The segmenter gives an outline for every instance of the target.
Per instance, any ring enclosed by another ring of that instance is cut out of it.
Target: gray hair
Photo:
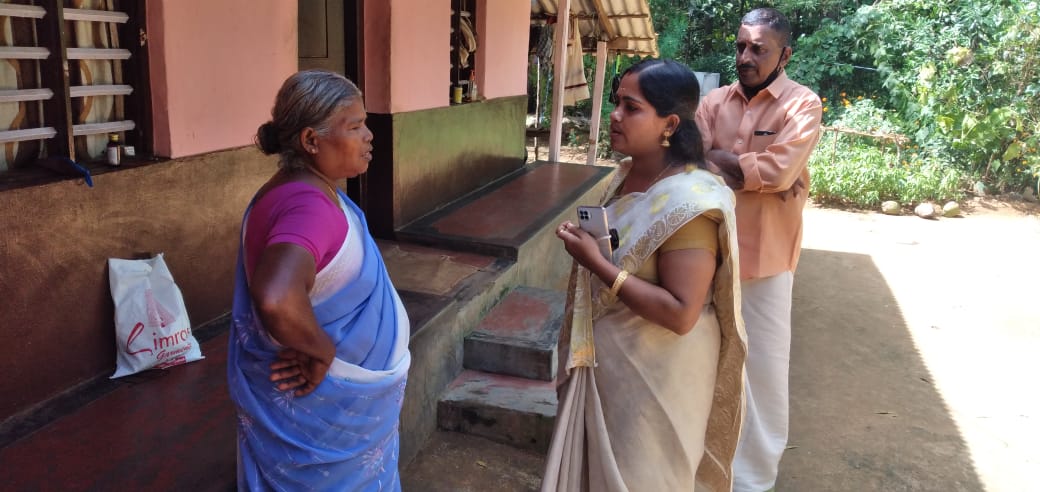
[[[322,70],[305,70],[292,75],[284,82],[277,95],[271,112],[272,120],[261,125],[258,129],[255,142],[266,155],[279,154],[279,167],[291,170],[303,169],[310,163],[311,157],[302,147],[299,136],[302,131],[309,127],[322,136],[328,135],[330,129],[330,117],[339,107],[348,106],[361,97],[361,92],[354,83],[338,73]]]
[[[786,17],[778,10],[771,8],[758,8],[747,13],[741,20],[741,25],[755,26],[764,25],[772,29],[779,34],[782,47],[787,47],[791,46],[792,29],[790,24]]]

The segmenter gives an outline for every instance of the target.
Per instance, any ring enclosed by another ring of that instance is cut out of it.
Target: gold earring
[[[666,148],[670,147],[670,143],[669,138],[672,135],[671,132],[666,130],[663,135],[663,140],[660,145],[665,148]]]

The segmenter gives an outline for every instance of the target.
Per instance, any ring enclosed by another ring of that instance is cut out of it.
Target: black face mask
[[[779,75],[782,69],[781,65],[782,61],[782,57],[778,61],[777,65],[764,82],[754,87],[750,87],[742,84],[741,85],[748,100],[750,100],[762,90],[769,86]]]
[[[619,101],[617,94],[620,84],[621,74],[615,74],[611,81],[611,89],[608,96],[608,101],[615,106],[618,105]]]

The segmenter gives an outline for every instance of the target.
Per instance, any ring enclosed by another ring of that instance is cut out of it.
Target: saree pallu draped
[[[688,165],[685,172],[663,179],[644,193],[628,193],[607,207],[608,220],[619,232],[620,244],[613,257],[614,264],[635,273],[672,234],[705,211],[723,219],[718,227],[720,260],[715,273],[712,293],[692,331],[682,337],[642,318],[609,293],[610,288],[581,266],[576,269],[565,327],[569,334],[568,380],[565,384],[541,490],[547,491],[731,490],[732,482],[731,463],[739,436],[743,409],[743,375],[747,340],[740,314],[740,298],[733,194],[717,177]],[[607,194],[613,195],[631,168],[631,161],[623,162]]]
[[[351,224],[349,233],[337,256],[317,274],[311,298],[317,320],[337,347],[337,357],[324,380],[309,396],[297,397],[290,391],[278,391],[270,380],[270,365],[281,347],[269,335],[259,319],[250,298],[244,263],[244,242],[240,251],[237,268],[228,363],[229,390],[238,412],[239,460],[239,490],[400,490],[398,470],[398,424],[410,359],[407,347],[409,328],[405,313],[360,210],[340,192],[340,205]],[[344,258],[352,245],[363,249],[359,275],[348,282],[342,282]],[[322,286],[334,285],[326,295],[317,292]],[[350,231],[360,238],[351,244]]]

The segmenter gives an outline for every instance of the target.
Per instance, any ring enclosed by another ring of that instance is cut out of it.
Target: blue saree
[[[407,347],[409,332],[407,317],[360,209],[340,192],[340,204],[350,224],[348,236],[337,256],[316,275],[315,286],[310,295],[317,320],[336,345],[337,357],[325,378],[312,394],[297,398],[291,391],[278,391],[270,380],[270,366],[281,347],[264,329],[250,298],[244,262],[244,246],[240,250],[237,266],[228,361],[229,391],[238,413],[238,490],[382,490],[399,491],[400,485],[397,466],[399,446],[398,424],[410,359]],[[341,266],[361,249],[360,272],[352,276]]]

